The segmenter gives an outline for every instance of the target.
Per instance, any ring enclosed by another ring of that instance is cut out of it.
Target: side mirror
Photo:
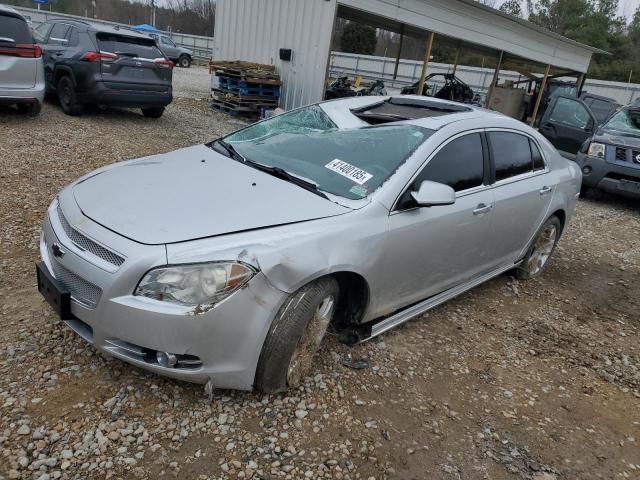
[[[455,192],[450,186],[440,183],[429,181],[424,181],[420,186],[419,190],[411,192],[412,197],[418,206],[422,207],[426,207],[442,205],[450,205],[454,204],[456,199]]]

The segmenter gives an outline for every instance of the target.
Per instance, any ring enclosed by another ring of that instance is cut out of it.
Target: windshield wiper
[[[245,164],[247,160],[237,151],[233,145],[221,139],[219,139],[207,145],[208,147],[212,148],[216,145],[220,145],[227,153],[228,156],[233,159],[241,162]]]
[[[252,167],[299,186],[326,199],[330,199],[324,193],[319,190],[318,185],[314,183],[292,174],[279,167],[265,165],[248,159],[244,162]]]

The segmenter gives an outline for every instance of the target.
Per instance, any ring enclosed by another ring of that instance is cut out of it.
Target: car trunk
[[[32,88],[36,81],[38,64],[35,46],[26,22],[20,18],[0,11],[0,88],[15,89],[21,89]]]
[[[118,90],[130,90],[156,92],[165,92],[171,86],[172,74],[172,65],[156,46],[154,40],[150,38],[144,38],[108,33],[97,33],[98,46],[101,54],[113,54],[113,57],[103,57],[101,64],[102,79],[107,87]]]

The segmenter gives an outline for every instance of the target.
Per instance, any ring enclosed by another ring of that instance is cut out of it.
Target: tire
[[[257,390],[267,393],[286,391],[288,387],[295,387],[301,384],[305,376],[311,370],[313,358],[329,325],[332,321],[339,298],[339,284],[333,277],[326,277],[315,281],[301,288],[287,299],[274,319],[262,348],[255,377],[255,386]]]
[[[515,272],[517,278],[527,280],[540,274],[544,269],[554,251],[562,231],[562,225],[558,217],[552,215],[541,227],[528,250],[522,262]]]
[[[583,198],[588,195],[591,190],[591,188],[583,184],[581,185],[580,194],[580,198]]]
[[[184,55],[180,56],[177,63],[182,68],[190,68],[192,62],[191,58],[187,55]]]
[[[59,102],[62,109],[65,114],[73,116],[81,114],[83,110],[82,105],[78,102],[74,86],[72,80],[68,75],[64,75],[59,80],[57,84],[57,93]]]
[[[30,117],[34,117],[39,115],[42,107],[41,103],[36,101],[37,102],[26,104],[18,104],[18,111],[22,114],[24,114]]]
[[[141,109],[144,116],[150,118],[159,118],[162,116],[165,109],[164,107],[152,107],[150,108],[143,108]]]

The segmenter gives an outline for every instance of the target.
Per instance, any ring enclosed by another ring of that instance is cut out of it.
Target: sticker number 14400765
[[[353,165],[338,159],[334,159],[325,166],[327,168],[351,180],[360,185],[362,185],[372,178],[373,175]]]

